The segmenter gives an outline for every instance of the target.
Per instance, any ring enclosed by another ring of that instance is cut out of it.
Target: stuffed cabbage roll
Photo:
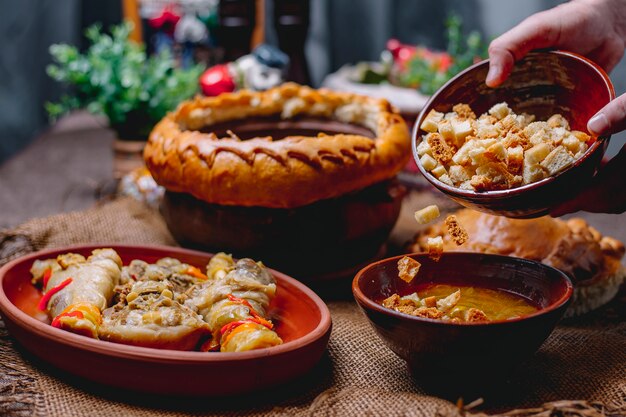
[[[191,309],[175,301],[174,285],[167,279],[156,280],[142,279],[135,282],[130,282],[126,284],[130,291],[122,291],[118,303],[104,311],[102,323],[99,329],[99,339],[120,343],[147,347],[180,350],[193,350],[200,344],[202,339],[210,338],[210,329],[200,316]]]
[[[39,308],[48,312],[52,320],[52,325],[68,331],[93,337],[97,337],[97,329],[101,321],[101,312],[105,309],[112,298],[114,290],[120,279],[122,262],[117,253],[112,249],[97,249],[86,259],[81,255],[72,253],[60,255],[54,260],[36,261],[31,269],[34,282],[42,281],[44,295],[40,303]]]
[[[116,292],[123,291],[122,287],[127,284],[139,281],[160,281],[167,280],[171,284],[175,300],[180,301],[184,300],[184,293],[196,284],[207,281],[207,276],[197,268],[173,258],[163,258],[158,260],[154,265],[141,260],[133,260],[129,265],[122,268],[122,273],[120,282],[121,286]]]
[[[226,352],[244,351],[274,346],[283,342],[273,329],[273,325],[267,315],[267,309],[276,292],[276,286],[274,278],[266,268],[250,259],[242,259],[235,263],[230,256],[220,253],[211,259],[207,267],[208,281],[194,286],[188,292],[185,304],[197,311],[208,324],[213,335],[209,343],[205,344],[204,350],[218,350]]]

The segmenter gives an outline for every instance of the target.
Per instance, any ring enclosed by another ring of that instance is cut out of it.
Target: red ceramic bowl
[[[410,284],[398,278],[397,263],[401,256],[386,259],[372,264],[360,271],[353,280],[352,289],[356,301],[384,343],[401,358],[407,361],[415,376],[426,385],[456,389],[456,384],[467,385],[486,377],[495,382],[522,361],[532,355],[549,335],[566,310],[573,288],[571,282],[563,272],[539,263],[519,258],[472,253],[456,252],[444,254],[439,262],[433,262],[425,253],[408,255],[422,264],[418,274]],[[381,306],[382,300],[396,293],[402,296],[414,293],[420,286],[432,283],[465,285],[504,290],[524,296],[539,308],[537,312],[520,318],[503,321],[458,324],[408,315]]]
[[[433,109],[442,112],[449,112],[456,103],[468,103],[477,115],[483,114],[496,104],[505,100],[516,113],[524,112],[536,115],[538,120],[545,120],[553,114],[560,113],[569,121],[572,129],[587,131],[587,122],[594,114],[615,97],[614,88],[607,74],[595,63],[577,54],[561,51],[531,53],[516,64],[510,76],[504,84],[496,89],[484,85],[490,61],[485,60],[468,68],[450,80],[432,96],[417,119],[413,133],[413,154],[422,175],[437,188],[459,203],[467,207],[492,214],[518,218],[531,218],[548,214],[553,207],[571,198],[583,189],[591,180],[596,171],[607,148],[610,136],[597,138],[584,155],[568,168],[555,175],[534,183],[507,190],[480,192],[464,190],[442,183],[421,166],[416,148],[424,133],[419,127],[428,113]]]
[[[270,314],[276,324],[276,330],[286,343],[279,346],[247,352],[220,353],[187,352],[130,346],[92,339],[60,330],[49,325],[36,307],[41,294],[31,285],[29,270],[34,260],[53,257],[63,253],[72,252],[89,255],[93,249],[100,247],[113,247],[127,265],[133,258],[151,262],[163,257],[173,257],[197,267],[205,267],[212,254],[170,247],[105,245],[89,245],[68,247],[34,253],[11,262],[0,269],[0,311],[9,331],[27,350],[56,367],[89,380],[128,390],[162,394],[219,396],[245,393],[274,386],[306,373],[316,365],[326,348],[331,328],[330,312],[322,300],[303,284],[277,271],[272,271],[278,286],[277,295],[270,308]],[[220,383],[214,383],[217,375]]]

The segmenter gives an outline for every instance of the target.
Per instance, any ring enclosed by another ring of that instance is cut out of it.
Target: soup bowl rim
[[[411,258],[429,256],[424,252],[418,252],[400,255],[383,259],[372,263],[363,268],[356,274],[352,284],[352,290],[355,299],[362,309],[371,310],[386,315],[401,321],[407,321],[444,326],[478,327],[506,325],[535,318],[557,310],[569,303],[573,293],[573,285],[570,278],[561,270],[538,262],[527,259],[495,254],[487,254],[465,251],[456,251],[451,253],[444,253],[439,262],[443,261],[445,257],[468,256],[477,256],[501,260],[523,265],[533,268],[541,268],[556,274],[564,285],[564,291],[556,300],[544,307],[540,307],[533,313],[509,319],[474,322],[452,322],[448,320],[434,319],[410,315],[385,307],[368,297],[361,289],[360,281],[369,271],[382,264],[395,263],[400,259],[406,256]],[[400,280],[399,276],[394,278]],[[419,279],[419,275],[414,279]]]

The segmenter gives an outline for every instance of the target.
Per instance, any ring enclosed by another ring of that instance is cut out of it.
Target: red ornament
[[[167,6],[160,12],[162,13],[147,20],[150,26],[158,30],[162,30],[169,35],[173,36],[176,26],[181,17],[180,15],[175,12],[171,6]]]
[[[229,70],[229,64],[218,64],[208,69],[200,76],[199,81],[203,93],[207,96],[216,96],[222,93],[235,91],[236,86],[234,80]]]

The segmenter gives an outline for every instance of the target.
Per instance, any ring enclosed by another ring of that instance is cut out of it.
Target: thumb
[[[607,135],[619,132],[626,129],[626,93],[613,100],[605,106],[588,121],[587,127],[590,132],[597,136]]]

